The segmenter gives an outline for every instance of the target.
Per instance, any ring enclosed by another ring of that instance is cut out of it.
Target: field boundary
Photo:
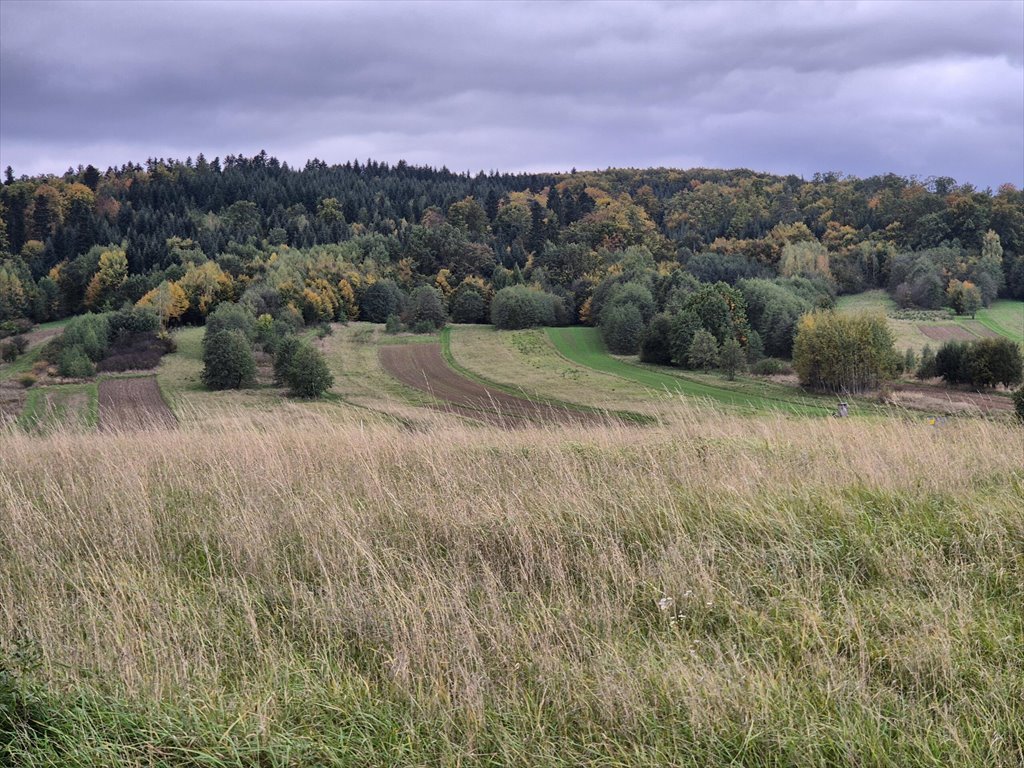
[[[636,412],[624,410],[603,409],[544,396],[529,392],[521,387],[499,383],[489,379],[468,369],[456,361],[450,347],[452,329],[446,326],[441,333],[441,353],[446,364],[456,372],[466,378],[480,384],[529,401],[553,407],[573,410],[592,415],[610,416],[640,425],[650,425],[658,422],[657,418]]]

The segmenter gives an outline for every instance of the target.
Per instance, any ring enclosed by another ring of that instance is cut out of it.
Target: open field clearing
[[[173,427],[176,423],[174,416],[164,401],[154,376],[140,376],[142,377],[110,378],[101,380],[98,387],[99,425],[103,430],[141,430],[160,427]]]
[[[496,330],[492,326],[464,325],[452,327],[449,333],[449,352],[455,364],[472,374],[514,392],[523,393],[532,399],[545,399],[573,403],[593,409],[612,411],[625,410],[650,417],[662,418],[669,410],[679,410],[679,397],[673,394],[656,392],[645,386],[574,363],[558,353],[543,328],[509,331]]]
[[[526,399],[469,379],[449,367],[442,356],[440,344],[387,345],[380,348],[380,359],[385,370],[406,385],[423,391],[442,402],[441,408],[455,413],[502,426],[517,426],[531,422],[582,422],[599,420],[599,416]]]
[[[804,420],[681,409],[666,427],[552,425],[500,431],[454,421],[412,432],[398,424],[368,423],[356,408],[315,411],[286,403],[275,413],[243,407],[149,432],[0,432],[0,763],[14,765],[304,766],[308,765],[615,766],[1019,766],[1024,755],[1024,431],[988,420],[951,419],[937,428],[910,420]]]
[[[976,316],[978,322],[992,331],[1024,345],[1024,301],[999,300],[994,302],[991,307],[980,309]]]
[[[1020,343],[1024,343],[1024,302],[1009,300],[996,300],[991,307],[980,309],[974,318],[953,316],[941,311],[911,311],[906,318],[891,316],[899,311],[896,303],[884,290],[878,289],[858,294],[839,297],[836,307],[841,311],[876,311],[887,315],[888,323],[894,334],[896,348],[901,351],[910,348],[918,352],[927,344],[934,348],[949,340],[973,340],[999,335]],[[936,319],[921,319],[931,317]]]
[[[720,377],[694,376],[655,366],[631,363],[609,354],[605,348],[597,329],[577,326],[545,329],[558,352],[568,360],[649,388],[653,391],[702,399],[746,411],[775,410],[795,415],[826,416],[835,408],[835,399],[807,396],[794,389],[771,383],[740,379],[730,383]]]

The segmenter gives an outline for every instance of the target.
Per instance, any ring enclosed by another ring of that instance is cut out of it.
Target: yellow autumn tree
[[[104,301],[110,298],[111,294],[125,282],[128,272],[128,264],[125,252],[122,248],[112,248],[101,253],[97,270],[86,289],[84,300],[87,308],[100,308]]]
[[[230,275],[224,272],[215,261],[207,261],[199,265],[191,265],[178,283],[183,290],[189,302],[189,308],[196,311],[204,318],[219,302],[232,299],[233,283]]]
[[[4,267],[0,267],[0,321],[21,317],[26,307],[26,295],[22,281],[13,271]]]
[[[165,280],[158,286],[147,293],[137,302],[136,306],[150,308],[157,312],[164,327],[180,319],[189,308],[189,302],[185,292],[177,283]]]
[[[341,302],[341,307],[346,319],[350,320],[354,320],[358,317],[359,309],[355,291],[347,278],[341,280],[338,285],[338,292]]]

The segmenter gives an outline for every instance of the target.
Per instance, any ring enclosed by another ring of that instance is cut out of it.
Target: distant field
[[[899,311],[895,301],[883,290],[879,289],[858,294],[839,297],[836,307],[841,311],[877,311],[887,315],[888,322],[895,336],[895,343],[898,350],[910,348],[918,352],[927,344],[934,349],[946,340],[971,340],[996,335],[1003,336],[1019,343],[1024,343],[1024,301],[998,300],[991,307],[980,309],[975,318],[952,316],[944,312],[921,311],[908,313],[917,317],[907,318],[891,316]]]

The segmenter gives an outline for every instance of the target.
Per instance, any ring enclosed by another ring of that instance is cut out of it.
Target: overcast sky
[[[971,2],[743,3],[354,3],[25,2],[4,0],[0,4],[0,167],[13,165],[16,175],[55,172],[89,162],[101,168],[154,157],[269,153],[298,166],[315,156],[332,163],[358,158],[447,166],[455,170],[556,170],[646,166],[746,168],[803,175],[832,170],[863,176],[892,171],[903,175],[948,176],[982,187],[1024,183],[1024,1]]]

